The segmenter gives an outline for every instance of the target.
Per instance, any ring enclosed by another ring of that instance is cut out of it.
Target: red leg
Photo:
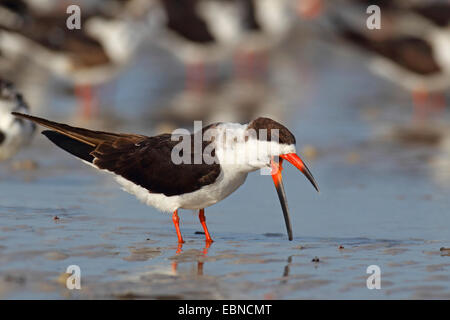
[[[203,254],[206,255],[208,254],[208,250],[210,247],[212,242],[213,242],[212,238],[211,241],[206,241],[205,244],[205,248],[203,250]]]
[[[178,243],[184,243],[179,226],[179,222],[180,220],[176,209],[173,214],[172,219],[174,223],[178,238]]]
[[[250,80],[254,79],[254,71],[255,67],[256,55],[254,52],[238,52],[235,57],[235,73],[238,79]]]
[[[237,52],[234,58],[234,71],[236,78],[248,81],[258,81],[259,79],[263,79],[267,76],[268,68],[268,57],[266,52],[259,52],[252,51],[248,52]]]
[[[200,93],[205,91],[207,87],[206,65],[199,63],[193,63],[186,66],[186,85],[187,89],[191,91]]]
[[[204,209],[200,209],[199,214],[199,219],[201,223],[205,233],[206,241],[210,243],[213,242],[212,238],[210,236],[209,232],[207,228],[206,221],[204,213]]]
[[[439,92],[435,93],[434,92],[431,96],[432,99],[433,111],[439,114],[443,114],[441,113],[445,110],[446,104],[446,98],[444,94],[445,93]]]
[[[323,10],[323,5],[322,0],[299,0],[297,6],[297,11],[300,17],[307,19],[314,19],[318,17],[321,13]]]
[[[185,242],[179,242],[177,248],[176,254],[177,252],[177,254],[182,252],[183,243]]]
[[[425,90],[421,90],[419,89],[412,92],[413,104],[413,121],[417,123],[418,122],[423,122],[427,117],[427,110],[429,99],[428,92]]]
[[[88,119],[92,117],[96,112],[95,108],[94,95],[91,85],[77,85],[75,88],[75,93],[78,98],[81,102],[81,114],[83,118]]]

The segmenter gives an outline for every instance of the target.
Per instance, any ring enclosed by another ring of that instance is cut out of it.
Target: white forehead
[[[243,125],[238,123],[222,123],[212,128],[207,130],[206,138],[213,136],[221,142],[227,145],[238,143],[248,142],[252,144],[267,145],[276,145],[283,150],[295,150],[295,145],[279,144],[278,138],[279,134],[274,134],[273,130],[278,133],[279,129],[260,129],[257,131],[254,129],[248,129],[248,124]],[[270,140],[268,142],[266,138],[270,136]],[[257,140],[259,136],[262,140]],[[271,132],[267,131],[271,130]]]
[[[281,144],[277,141],[269,140],[258,140],[255,133],[249,133],[246,125],[225,123],[217,126],[210,131],[207,135],[213,136],[217,155],[222,163],[226,162],[241,161],[252,163],[258,166],[262,166],[266,165],[272,156],[277,156],[281,154],[295,153],[296,151],[295,145]],[[209,140],[209,137],[204,137],[208,140]]]

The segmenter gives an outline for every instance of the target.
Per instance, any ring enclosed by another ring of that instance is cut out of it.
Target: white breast
[[[194,210],[208,207],[222,200],[228,196],[244,183],[248,173],[238,173],[227,170],[222,170],[219,176],[214,183],[203,187],[199,190],[181,195],[167,196],[163,194],[151,193],[146,189],[120,176],[116,176],[116,181],[123,187],[122,189],[127,192],[136,196],[139,200],[164,212],[173,212],[178,209],[190,209]]]

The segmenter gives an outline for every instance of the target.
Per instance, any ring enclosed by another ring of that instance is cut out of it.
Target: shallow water
[[[189,211],[180,211],[181,227],[186,243],[179,249],[170,216],[140,203],[133,196],[121,191],[111,176],[99,173],[54,147],[40,135],[31,147],[20,154],[18,159],[32,159],[38,163],[38,170],[12,170],[9,162],[0,165],[0,298],[12,299],[25,298],[63,299],[67,298],[248,299],[294,299],[298,298],[329,299],[361,298],[365,299],[450,298],[450,254],[441,247],[449,248],[450,203],[445,161],[447,155],[444,142],[434,145],[412,145],[396,140],[390,130],[405,123],[397,119],[409,118],[408,95],[369,73],[362,60],[315,44],[313,48],[301,45],[293,52],[297,74],[291,75],[285,70],[276,90],[286,105],[286,122],[297,137],[299,150],[319,183],[321,191],[318,195],[304,177],[291,166],[285,165],[284,178],[294,232],[294,241],[287,240],[280,206],[270,178],[253,172],[239,190],[220,203],[206,209],[207,222],[215,243],[206,248],[197,216]],[[68,290],[65,285],[65,271],[70,264],[81,268],[81,290]],[[381,268],[381,290],[369,290],[366,285],[367,267],[375,264]],[[133,81],[142,83],[142,74],[132,68],[117,82],[134,88]],[[150,83],[147,91],[135,99],[160,99],[161,89],[154,83]],[[121,128],[149,134],[151,129],[126,123]],[[134,115],[129,106],[125,109],[115,108],[127,117]],[[116,103],[128,100],[119,91]],[[305,145],[311,145],[316,152],[309,156]],[[61,110],[49,110],[59,115]]]

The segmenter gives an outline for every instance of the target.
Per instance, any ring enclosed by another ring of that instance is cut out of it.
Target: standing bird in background
[[[15,112],[28,113],[29,109],[21,94],[16,91],[12,83],[9,82],[0,78],[0,161],[6,160],[12,157],[23,147],[29,144],[34,134],[36,128],[35,124],[18,118],[13,116],[10,112]]]
[[[236,53],[235,61],[237,74],[240,78],[253,80],[264,77],[267,70],[268,56],[271,50],[278,48],[285,39],[292,28],[297,18],[295,9],[296,1],[286,0],[233,0],[240,5],[242,14],[240,43]]]
[[[343,11],[341,6],[336,7],[332,16],[333,31],[349,43],[369,53],[372,58],[370,66],[374,72],[396,83],[411,93],[414,107],[414,119],[421,119],[434,110],[442,110],[445,105],[445,97],[443,93],[450,88],[450,3],[441,1],[432,1],[425,3],[421,3],[410,1],[381,1],[359,0],[353,8]],[[371,4],[379,5],[382,13],[381,29],[368,30],[365,26],[367,17],[363,13],[366,7]]]
[[[240,22],[240,13],[234,3],[229,0],[160,0],[165,22],[165,34],[157,40],[163,47],[168,49],[177,58],[184,63],[186,71],[186,91],[201,93],[208,88],[210,77],[208,70],[212,65],[230,56],[238,41]]]
[[[178,209],[199,210],[199,218],[204,230],[207,243],[213,242],[205,222],[204,209],[226,198],[245,182],[248,173],[264,168],[272,168],[271,174],[281,203],[289,240],[293,239],[289,213],[281,175],[283,158],[298,168],[309,180],[318,191],[317,185],[311,173],[296,153],[295,137],[286,127],[268,118],[259,118],[247,124],[225,123],[212,124],[195,133],[180,135],[174,140],[174,135],[166,134],[150,137],[134,134],[121,134],[87,130],[19,113],[12,113],[17,116],[32,121],[51,129],[41,132],[59,147],[98,169],[113,173],[124,190],[132,194],[145,203],[165,212],[172,212],[179,243],[184,243],[179,226]],[[190,148],[178,150],[187,161],[177,164],[173,154],[179,143],[179,139],[187,139]],[[201,139],[197,148],[195,143],[196,139]],[[211,138],[210,142],[204,141],[207,136]],[[211,156],[207,161],[206,155]]]
[[[235,0],[159,0],[162,9],[163,27],[161,36],[156,39],[158,44],[164,49],[169,51],[184,66],[183,90],[176,95],[165,108],[159,110],[154,117],[157,121],[157,132],[170,131],[174,128],[187,126],[197,119],[210,123],[209,116],[214,113],[220,105],[216,93],[216,86],[219,74],[219,65],[231,57],[238,43],[240,32],[241,14]]]
[[[289,36],[299,19],[314,19],[319,15],[322,9],[322,0],[227,0],[234,3],[239,7],[241,20],[240,27],[240,41],[236,51],[235,60],[235,67],[238,78],[250,80],[255,80],[260,78],[264,79],[268,71],[268,64],[272,51],[279,49]]]

